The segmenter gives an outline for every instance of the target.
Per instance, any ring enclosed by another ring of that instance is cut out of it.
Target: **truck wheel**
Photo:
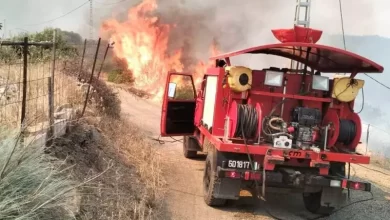
[[[321,197],[322,191],[318,192],[312,193],[303,193],[303,200],[305,207],[308,211],[313,213],[317,213],[317,212],[321,207]]]
[[[335,209],[332,207],[326,207],[321,205],[321,201],[322,191],[318,192],[312,193],[303,193],[303,200],[305,208],[310,212],[316,214],[321,214],[326,215],[331,214],[331,212]]]
[[[185,158],[193,158],[197,156],[197,151],[188,150],[190,149],[190,144],[193,144],[192,141],[189,140],[189,136],[184,136],[183,141],[183,153]]]
[[[210,206],[221,206],[225,205],[227,200],[225,199],[219,199],[214,197],[213,195],[215,190],[215,186],[218,180],[215,169],[214,169],[216,161],[214,161],[213,155],[212,151],[209,151],[209,152],[206,159],[204,174],[203,179],[203,183],[204,199],[206,204]]]

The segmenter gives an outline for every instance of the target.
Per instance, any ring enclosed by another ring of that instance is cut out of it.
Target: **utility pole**
[[[5,20],[4,18],[3,29],[3,37],[2,38],[6,39],[7,37],[6,33],[7,35],[7,33],[6,18]]]
[[[294,25],[297,26],[310,27],[310,14],[311,0],[296,0],[296,8],[294,21]],[[297,70],[300,69],[301,63],[295,61],[291,61],[291,65],[290,68],[293,69],[295,65]],[[301,12],[303,12],[303,18],[300,16],[302,15]]]
[[[90,1],[90,23],[89,21],[90,25],[90,34],[89,38],[92,39],[93,39],[93,2],[92,0],[88,0]]]
[[[370,125],[369,123],[367,128],[366,143],[366,147],[365,145],[366,149],[366,156],[368,153],[368,149],[369,137],[370,129]]]

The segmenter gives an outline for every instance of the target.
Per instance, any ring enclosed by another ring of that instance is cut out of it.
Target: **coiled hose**
[[[242,138],[251,139],[256,138],[257,134],[259,117],[255,107],[248,105],[241,104],[237,104],[237,123],[235,132],[234,137],[238,137]]]

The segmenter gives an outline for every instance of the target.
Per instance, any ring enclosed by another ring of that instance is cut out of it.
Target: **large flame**
[[[182,51],[183,50],[179,49],[169,55],[168,50],[168,43],[171,29],[174,28],[174,25],[168,24],[162,24],[157,16],[152,16],[150,13],[156,10],[157,6],[156,0],[143,0],[142,2],[128,11],[128,19],[123,22],[118,21],[115,19],[110,19],[105,21],[102,26],[102,32],[109,35],[111,40],[115,42],[115,46],[113,50],[114,54],[117,58],[126,60],[128,69],[131,71],[135,80],[134,85],[135,88],[144,90],[154,95],[154,100],[162,100],[167,73],[170,71],[182,72],[184,68],[182,61],[181,63]],[[200,83],[204,73],[208,65],[200,61],[197,65],[185,68],[192,70],[194,79],[196,86]],[[212,43],[211,52],[213,54],[217,53],[216,44]]]

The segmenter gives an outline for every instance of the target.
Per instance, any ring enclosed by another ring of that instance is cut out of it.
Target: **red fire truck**
[[[305,207],[313,213],[326,212],[338,207],[345,198],[346,189],[370,191],[372,186],[366,182],[352,181],[346,173],[346,163],[369,164],[370,157],[357,153],[356,148],[361,138],[362,126],[359,115],[353,111],[354,103],[359,91],[363,89],[364,81],[356,78],[358,73],[383,73],[383,67],[368,59],[348,51],[315,43],[320,39],[322,31],[296,26],[291,29],[272,30],[273,35],[281,42],[246,49],[217,56],[210,58],[216,62],[204,75],[200,89],[196,92],[191,74],[173,72],[168,74],[162,108],[161,136],[184,136],[183,149],[185,158],[194,158],[198,152],[207,153],[203,181],[205,202],[211,206],[225,205],[227,200],[238,200],[241,189],[260,189],[256,192],[264,195],[266,187],[293,188],[302,192]],[[289,59],[301,63],[304,68],[298,69],[266,66],[262,69],[253,69],[243,66],[235,66],[229,58],[245,54],[267,54]],[[325,76],[328,74],[347,73],[333,78]],[[183,77],[178,82],[174,77]]]

